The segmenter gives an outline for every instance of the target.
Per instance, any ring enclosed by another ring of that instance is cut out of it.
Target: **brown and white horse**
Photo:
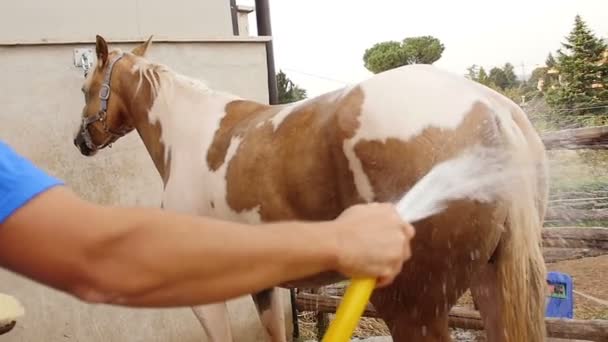
[[[428,65],[405,66],[378,74],[359,84],[295,103],[283,105],[266,105],[214,90],[202,82],[176,73],[165,66],[148,61],[145,56],[150,40],[131,51],[109,50],[103,38],[97,37],[97,64],[87,77],[83,88],[86,98],[82,124],[74,142],[83,154],[89,156],[133,130],[139,133],[164,183],[163,207],[184,212],[252,223],[282,220],[325,220],[335,218],[346,208],[356,203],[376,201],[396,201],[419,179],[435,165],[474,145],[497,147],[535,165],[535,173],[521,180],[523,185],[514,187],[510,199],[486,203],[464,200],[452,201],[446,211],[418,223],[412,258],[392,285],[374,292],[372,302],[389,327],[394,341],[449,341],[448,311],[469,287],[482,315],[489,341],[544,342],[545,266],[541,251],[540,232],[546,207],[546,163],[544,146],[522,110],[510,100],[479,84]],[[273,341],[286,341],[278,296],[270,289],[253,296],[265,327]],[[193,308],[211,341],[232,341],[225,303]],[[317,286],[343,279],[339,274],[325,274],[282,286]]]

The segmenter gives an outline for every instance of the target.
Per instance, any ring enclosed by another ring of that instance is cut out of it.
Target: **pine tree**
[[[578,14],[575,18],[574,28],[566,38],[566,42],[562,43],[563,50],[559,49],[557,53],[556,66],[560,74],[560,83],[554,91],[549,91],[548,102],[554,109],[558,109],[563,114],[579,116],[607,112],[602,108],[589,108],[608,104],[608,93],[606,88],[608,84],[608,63],[601,65],[601,61],[604,53],[608,48],[605,42],[595,36]]]
[[[290,80],[284,72],[281,69],[277,75],[276,74],[278,93],[279,103],[282,104],[294,102],[304,99],[308,96],[306,90],[299,87]]]
[[[467,68],[467,75],[466,73],[465,77],[471,80],[477,81],[478,79],[479,66],[475,64],[474,64]]]
[[[519,82],[516,75],[514,70],[514,66],[510,63],[506,63],[504,67],[503,68],[507,82],[507,84],[505,88],[513,88],[518,86]]]
[[[556,62],[552,54],[550,52],[547,58],[545,63],[547,67],[548,68],[550,69],[556,66]]]
[[[477,77],[477,81],[480,83],[487,85],[489,80],[488,79],[488,75],[483,67],[480,67],[479,70]]]

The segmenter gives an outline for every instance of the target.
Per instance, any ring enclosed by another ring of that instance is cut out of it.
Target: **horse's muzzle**
[[[88,147],[84,139],[81,134],[78,134],[74,139],[74,144],[79,150],[82,155],[87,156],[91,156],[95,154],[95,151],[94,151]]]

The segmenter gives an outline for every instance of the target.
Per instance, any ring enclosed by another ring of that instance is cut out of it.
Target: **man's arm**
[[[0,228],[0,263],[45,284],[73,294],[87,301],[142,306],[188,305],[221,300],[273,286],[281,282],[324,271],[337,265],[337,245],[323,236],[325,226],[303,229],[304,224],[294,223],[264,226],[250,226],[202,217],[195,217],[146,208],[103,207],[83,201],[64,187],[55,187],[35,198],[6,221]]]
[[[379,205],[372,210],[347,213],[343,220],[311,224],[290,222],[253,226],[179,214],[152,208],[127,208],[99,206],[82,200],[65,187],[57,186],[35,197],[0,225],[0,265],[47,285],[72,294],[86,301],[111,303],[130,306],[169,306],[201,304],[224,300],[329,270],[338,270],[349,276],[357,274],[382,277],[381,283],[387,284],[401,268],[402,262],[409,257],[409,239],[413,234],[411,227],[406,225],[386,206]],[[370,226],[379,221],[377,230]]]

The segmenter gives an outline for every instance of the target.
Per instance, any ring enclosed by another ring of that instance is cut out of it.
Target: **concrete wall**
[[[249,17],[255,9],[253,6],[249,6],[239,5],[237,8],[237,14],[239,34],[241,36],[250,36],[249,21]]]
[[[87,198],[102,203],[117,203],[158,206],[160,199],[160,180],[137,134],[133,133],[92,159],[79,156],[72,143],[74,133],[79,124],[80,115],[84,101],[80,90],[83,80],[83,71],[73,65],[73,49],[78,48],[95,48],[91,45],[60,45],[52,46],[0,47],[0,102],[2,106],[0,113],[0,137],[49,171],[67,180],[74,189]],[[268,102],[265,53],[264,43],[189,43],[175,44],[153,43],[149,58],[167,65],[179,72],[204,80],[213,88],[224,90],[262,102]],[[127,44],[115,45],[110,43],[110,47],[119,46],[124,49],[130,49],[135,45]],[[31,138],[24,139],[24,133]]]
[[[99,33],[112,40],[127,40],[138,39],[153,34],[159,38],[182,39],[208,37],[227,37],[233,35],[231,14],[229,0],[180,0],[176,1],[154,0],[105,0],[101,1],[63,0],[44,1],[36,0],[0,0],[0,42],[83,41],[88,41]]]
[[[49,46],[0,47],[0,137],[45,170],[63,179],[81,196],[98,203],[152,206],[157,207],[160,202],[161,182],[137,134],[133,133],[93,158],[86,158],[80,155],[72,143],[74,131],[78,126],[83,100],[80,90],[84,73],[73,65],[73,48],[91,48],[93,45],[56,45]],[[202,329],[189,309],[161,310],[137,310],[104,306],[87,305],[65,295],[4,271],[0,270],[0,291],[15,296],[25,304],[26,316],[10,334],[2,336],[1,340],[9,342],[98,341],[128,342],[143,341],[204,341]],[[225,90],[263,102],[268,102],[265,51],[263,42],[235,43],[217,43],[154,44],[151,50],[150,58],[168,65],[180,72],[206,80],[212,87]],[[237,332],[237,341],[261,341],[261,328],[252,303],[246,298],[230,303],[235,323],[242,328]],[[286,305],[288,328],[291,317]],[[122,49],[130,49],[133,45],[122,45]]]

